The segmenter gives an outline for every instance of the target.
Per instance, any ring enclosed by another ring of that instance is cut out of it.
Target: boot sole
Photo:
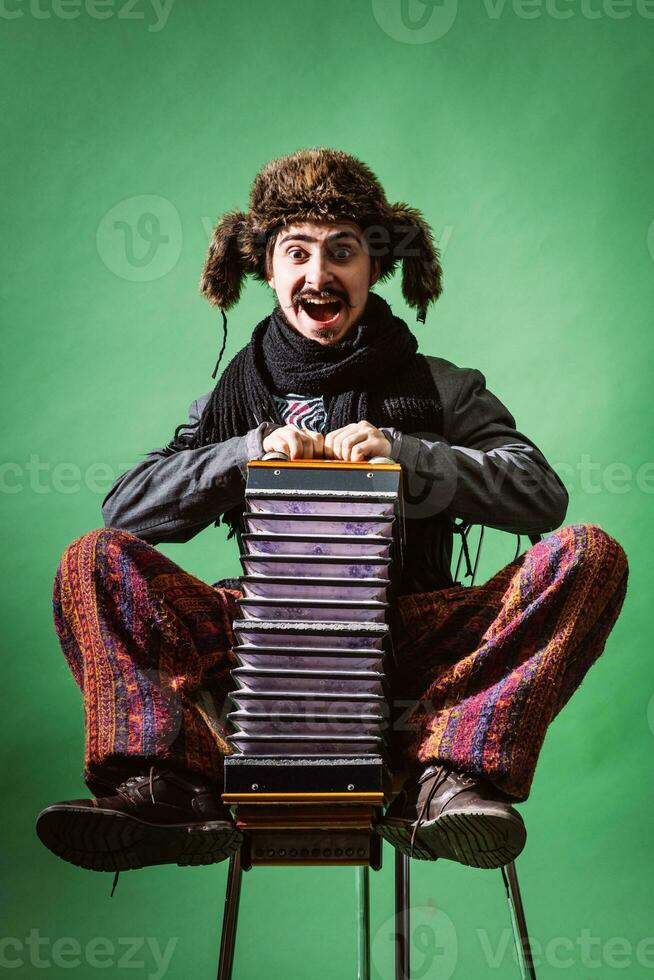
[[[403,854],[422,860],[434,860],[442,858],[477,868],[490,869],[505,866],[515,859],[522,850],[526,841],[526,830],[521,818],[510,814],[502,815],[490,813],[486,811],[466,809],[446,812],[433,821],[421,824],[415,836],[413,852],[410,847],[413,825],[405,821],[382,821],[376,825],[377,832]]]
[[[107,810],[70,807],[59,807],[55,805],[42,811],[37,818],[36,831],[39,838],[46,847],[59,857],[77,866],[96,871],[120,871],[160,864],[175,863],[181,866],[199,866],[218,862],[228,858],[241,847],[243,834],[227,821],[216,821],[196,824],[158,825],[147,823],[134,817]]]

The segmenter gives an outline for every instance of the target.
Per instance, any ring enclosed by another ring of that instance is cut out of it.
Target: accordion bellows
[[[388,614],[394,569],[400,565],[402,545],[400,466],[393,463],[377,464],[316,461],[283,462],[276,460],[249,463],[246,487],[246,509],[239,541],[243,571],[238,615],[234,622],[235,652],[240,666],[231,673],[238,686],[230,695],[236,709],[227,716],[236,731],[228,737],[236,755],[264,757],[278,756],[334,758],[338,756],[385,757],[388,721],[386,665],[390,649]]]

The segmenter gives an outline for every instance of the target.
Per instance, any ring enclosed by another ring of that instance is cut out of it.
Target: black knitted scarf
[[[418,342],[404,321],[393,314],[385,300],[371,291],[359,324],[340,342],[333,345],[322,345],[299,334],[287,323],[279,306],[255,327],[250,342],[228,364],[207,403],[191,442],[185,439],[184,446],[194,448],[242,435],[265,421],[279,422],[273,396],[291,393],[324,397],[327,433],[356,421],[366,420],[376,426],[393,426],[406,433],[442,432],[442,406],[426,358],[417,351]],[[231,526],[231,537],[240,521],[242,506],[225,513],[222,520]]]

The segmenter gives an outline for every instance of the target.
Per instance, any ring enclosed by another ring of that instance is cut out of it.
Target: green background
[[[1,967],[16,976],[122,976],[123,939],[153,936],[162,947],[176,939],[166,978],[214,976],[227,864],[200,869],[154,868],[123,875],[110,902],[110,876],[82,871],[57,859],[38,843],[33,827],[37,811],[53,801],[87,795],[82,779],[82,702],[60,652],[51,617],[51,585],[60,553],[72,539],[101,524],[100,502],[112,478],[169,438],[193,399],[211,388],[221,320],[199,295],[197,285],[210,230],[226,209],[246,206],[250,181],[265,161],[304,146],[327,145],[355,153],[376,171],[390,199],[421,208],[442,246],[446,290],[422,327],[402,301],[398,277],[378,289],[421,337],[422,350],[483,371],[489,385],[562,475],[572,497],[565,523],[598,523],[621,542],[630,560],[630,584],[624,610],[599,661],[547,735],[530,799],[522,807],[530,838],[518,862],[531,935],[544,947],[539,977],[650,977],[654,964],[650,860],[654,710],[650,625],[652,572],[651,315],[654,286],[652,63],[654,5],[619,0],[429,3],[412,0],[289,0],[232,4],[175,0],[165,16],[147,0],[94,7],[68,0],[6,0],[2,8],[3,112],[3,457],[2,476],[3,736],[4,936],[14,940]],[[262,869],[245,876],[235,976],[354,976],[354,871]],[[447,863],[412,862],[415,977],[517,977],[500,875]],[[234,545],[212,527],[184,546],[162,546],[166,554],[209,582],[237,571]],[[384,869],[372,877],[373,975],[391,978],[392,852],[386,849]],[[268,287],[250,283],[230,318],[228,358],[245,343],[254,324],[272,308]],[[479,582],[512,558],[516,538],[492,532]],[[52,944],[65,936],[83,944],[80,966],[53,963]],[[106,937],[115,949],[95,966],[83,948],[93,937]],[[141,948],[129,976],[157,976],[152,954]],[[38,929],[43,968],[25,941]]]

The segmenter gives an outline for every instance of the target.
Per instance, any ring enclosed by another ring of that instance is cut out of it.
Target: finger
[[[353,462],[353,453],[356,447],[368,442],[370,437],[364,432],[358,432],[352,436],[346,436],[341,447],[341,451],[343,454],[343,458]]]
[[[323,454],[326,459],[331,459],[335,458],[334,450],[333,445],[335,434],[334,432],[330,432],[325,435],[323,445]]]
[[[313,458],[314,452],[314,441],[309,430],[300,429],[299,432],[302,443],[303,458],[308,459]]]
[[[352,424],[338,430],[334,433],[334,437],[332,447],[336,458],[343,459],[343,441],[351,435],[356,433],[358,428],[357,424]]]
[[[315,450],[316,444],[315,433],[310,430],[297,428],[297,433],[301,439],[303,458],[308,459],[314,458],[316,454]]]
[[[286,453],[290,456],[293,452],[292,458],[312,458],[322,456],[324,439],[322,433],[300,429],[293,425],[288,425],[275,430],[264,442],[265,451],[278,451]]]
[[[324,455],[324,437],[322,433],[312,431],[310,434],[312,442],[313,458],[322,458]]]
[[[336,431],[332,432],[328,432],[323,438],[322,453],[325,459],[336,459],[336,455],[334,452],[334,440],[336,437]]]
[[[290,458],[294,460],[303,458],[304,450],[304,446],[300,432],[296,429],[289,427],[285,435],[286,442],[288,447]]]
[[[336,458],[335,447],[335,443],[343,431],[342,427],[341,429],[333,430],[325,435],[324,440],[324,453],[327,458]]]
[[[342,440],[348,435],[357,432],[361,423],[351,423],[346,426],[342,427],[327,434],[325,438],[329,458],[341,458],[341,450]]]
[[[378,453],[375,452],[375,442],[374,438],[369,437],[358,443],[351,448],[350,457],[350,461],[355,462],[363,461]]]
[[[332,443],[332,447],[333,455],[335,459],[342,459],[341,450],[341,444],[343,440],[344,436],[341,431],[336,433]]]
[[[347,425],[334,430],[332,430],[325,435],[325,439],[328,440],[332,438],[347,432],[352,431],[358,427],[360,423],[351,423]]]
[[[286,440],[284,437],[279,437],[273,440],[270,440],[268,444],[265,448],[267,452],[277,452],[285,454],[290,460],[290,450]]]

